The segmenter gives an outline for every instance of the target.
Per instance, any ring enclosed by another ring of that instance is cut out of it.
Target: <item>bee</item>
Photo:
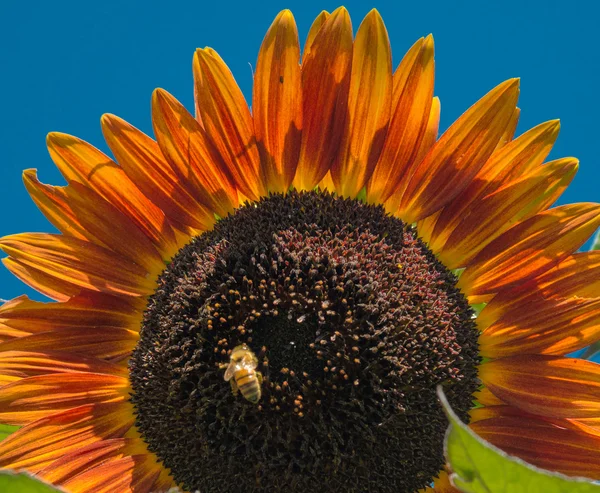
[[[229,363],[224,374],[224,380],[230,382],[234,396],[239,390],[244,398],[255,405],[261,398],[261,386],[263,379],[262,374],[256,370],[258,364],[258,360],[256,356],[245,343],[237,346],[233,349]]]

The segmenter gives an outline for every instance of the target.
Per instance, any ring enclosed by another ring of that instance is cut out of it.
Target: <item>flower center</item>
[[[387,215],[382,208],[317,192],[293,193],[274,195],[244,206],[183,248],[161,275],[156,293],[150,298],[138,344],[129,363],[137,426],[148,445],[185,489],[211,493],[228,491],[349,492],[412,492],[429,484],[443,466],[443,438],[447,423],[434,391],[440,383],[461,418],[467,420],[477,385],[478,335],[469,305],[455,285],[456,279],[418,238],[414,229]],[[257,403],[248,389],[261,393]]]

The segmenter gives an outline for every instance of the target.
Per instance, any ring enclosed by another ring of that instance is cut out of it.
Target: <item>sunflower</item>
[[[210,47],[194,52],[195,117],[165,90],[156,89],[151,100],[155,141],[113,114],[102,116],[102,130],[114,159],[75,137],[55,132],[48,136],[49,153],[69,184],[60,188],[40,183],[34,170],[24,171],[24,183],[36,204],[61,234],[16,234],[0,239],[7,269],[55,302],[43,303],[21,296],[0,306],[0,421],[21,428],[0,443],[0,467],[30,472],[71,492],[162,492],[175,485],[208,493],[231,491],[415,492],[452,490],[444,469],[443,438],[447,423],[434,391],[442,384],[453,408],[481,437],[534,465],[600,480],[600,366],[564,356],[600,340],[600,252],[575,253],[600,224],[600,205],[584,203],[551,207],[571,181],[579,165],[573,157],[544,163],[558,134],[558,121],[545,122],[516,138],[518,81],[513,78],[492,89],[438,138],[440,103],[434,96],[433,37],[418,39],[393,72],[388,35],[375,9],[360,23],[355,39],[346,9],[320,13],[309,31],[301,60],[297,30],[291,12],[281,11],[268,31],[258,54],[251,112],[224,61]],[[241,348],[254,364],[239,367],[229,383],[223,374]]]

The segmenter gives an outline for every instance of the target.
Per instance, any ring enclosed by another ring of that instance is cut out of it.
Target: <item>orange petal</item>
[[[600,438],[573,430],[559,427],[545,421],[530,417],[520,417],[507,416],[483,420],[472,424],[470,428],[482,438],[510,454],[518,457],[535,466],[573,476],[584,476],[595,480],[600,479],[600,455],[598,451],[600,444]]]
[[[343,135],[346,115],[353,46],[351,22],[347,10],[341,7],[334,11],[324,23],[316,36],[309,52],[304,58],[302,69],[303,115],[302,141],[299,161],[293,185],[300,190],[312,190],[326,174],[337,155]]]
[[[130,219],[92,190],[76,182],[66,187],[55,187],[43,184],[38,181],[35,170],[26,170],[23,174],[25,186],[38,207],[46,216],[63,234],[91,242],[109,249],[138,264],[148,271],[158,273],[165,267],[160,255],[149,239],[144,235]]]
[[[443,211],[443,209],[430,216],[417,222],[417,230],[418,236],[424,240],[428,245],[431,248],[430,244],[432,236],[433,230],[437,221],[439,217]]]
[[[48,149],[53,160],[68,182],[78,182],[94,190],[133,221],[158,249],[165,259],[169,259],[177,249],[173,232],[162,210],[145,197],[135,184],[129,179],[121,168],[103,153],[89,144],[75,137],[59,133],[50,133],[47,138]]]
[[[41,272],[56,279],[90,291],[135,296],[139,296],[152,293],[155,279],[148,279],[146,270],[139,266],[130,262],[99,246],[67,236],[39,233],[30,233],[6,236],[0,239],[0,248],[6,253],[26,266],[29,272]]]
[[[554,205],[568,187],[578,170],[579,166],[579,160],[575,158],[569,157],[559,159],[545,163],[542,167],[548,169],[551,167],[555,169],[562,169],[565,171],[560,180],[555,182],[542,193],[536,200],[532,202],[528,208],[523,211],[522,219],[530,217],[537,213],[545,210]]]
[[[158,89],[153,92],[152,103],[153,124],[157,140],[163,154],[173,167],[181,181],[185,182],[191,190],[191,194],[209,211],[216,212],[219,216],[224,217],[233,210],[237,204],[234,180],[217,150],[210,141],[205,132],[199,124],[175,98],[164,90]]]
[[[34,333],[45,332],[60,328],[87,327],[93,326],[99,329],[121,327],[138,331],[140,323],[140,312],[144,309],[145,303],[138,306],[132,306],[116,298],[99,295],[88,297],[74,297],[63,303],[49,303],[30,300],[25,296],[21,296],[0,305],[0,340],[2,340],[4,331],[12,330],[16,333],[11,337],[19,337]]]
[[[521,416],[530,417],[534,416],[512,406],[506,405],[488,405],[472,409],[469,411],[470,421],[469,420],[470,425],[476,422],[492,418],[511,416]]]
[[[585,428],[589,434],[600,435],[600,416],[597,417],[580,419],[572,419],[562,420],[567,422],[577,428]]]
[[[129,355],[139,339],[138,333],[130,330],[89,326],[84,328],[66,328],[53,331],[33,334],[29,336],[13,339],[0,343],[0,354],[4,351],[45,351],[58,348],[62,351],[113,361],[118,361]]]
[[[549,153],[558,135],[559,127],[559,121],[550,121],[535,127],[493,153],[466,189],[444,208],[434,230],[431,246],[436,252],[441,250],[448,238],[459,223],[463,219],[472,211],[479,208],[478,202],[482,197],[494,193],[502,186],[525,175],[540,165]]]
[[[179,176],[163,156],[157,143],[138,129],[114,115],[104,114],[101,120],[103,134],[113,154],[127,175],[150,200],[161,208],[169,218],[173,221],[194,229],[203,230],[209,229],[214,224],[214,218],[212,212],[199,202],[195,196],[192,177]]]
[[[176,485],[168,470],[161,466],[160,469],[160,475],[155,481],[150,490],[154,493],[165,493],[172,492]],[[155,461],[158,463],[158,460]]]
[[[597,417],[600,410],[600,365],[585,360],[544,355],[517,355],[488,362],[480,365],[479,376],[492,393],[507,403],[528,412],[553,418],[580,418]]]
[[[547,296],[560,297],[566,297],[575,296],[583,298],[592,298],[597,296],[600,291],[600,251],[583,252],[576,253],[562,261],[557,267],[544,273],[535,280],[537,288]]]
[[[490,390],[486,387],[482,387],[474,393],[474,397],[477,402],[478,403],[485,406],[499,406],[505,404],[503,401],[490,392]]]
[[[260,166],[260,160],[255,138],[252,117],[242,93],[227,66],[213,49],[197,49],[193,63],[198,66],[195,71],[199,106],[202,120],[207,133],[223,158],[241,191],[252,200],[256,200],[267,192]]]
[[[435,97],[432,101],[431,109],[427,126],[414,162],[416,164],[420,163],[431,149],[435,143],[438,136],[441,107],[439,98]],[[385,210],[396,216],[402,199],[403,194],[409,180],[401,181],[401,182],[384,204]],[[437,219],[444,209],[443,209],[417,222],[419,226],[418,231],[419,235],[428,242]]]
[[[29,265],[13,258],[2,258],[3,265],[16,277],[29,286],[51,299],[63,302],[81,293],[81,288],[69,282],[63,281],[51,275],[48,275],[42,272],[31,269]]]
[[[398,214],[410,223],[430,215],[451,201],[467,187],[493,151],[509,123],[515,108],[518,95],[518,80],[512,79],[501,84],[491,91],[468,110],[442,135],[416,169],[403,196]]]
[[[335,192],[335,186],[332,179],[331,174],[331,172],[328,172],[323,179],[319,182],[318,186],[319,190],[327,190],[333,193]]]
[[[103,439],[123,436],[134,423],[133,408],[128,402],[118,403],[88,404],[47,416],[32,422],[15,432],[0,443],[0,467],[5,468],[20,469],[25,468],[32,473],[36,473],[53,462],[68,453],[90,444],[101,443]]]
[[[126,376],[127,372],[126,368],[100,359],[70,353],[65,351],[45,350],[36,352],[26,351],[8,351],[0,352],[0,386],[11,382],[32,376],[54,373],[81,372],[103,373]]]
[[[534,303],[543,303],[547,298],[563,299],[572,297],[587,298],[595,298],[600,291],[600,251],[579,252],[569,256],[555,267],[528,282],[496,295],[478,316],[477,322],[481,329],[489,326],[506,313],[522,309]]]
[[[420,163],[427,153],[431,150],[437,139],[439,131],[439,125],[441,110],[441,103],[439,97],[433,97],[429,117],[425,128],[423,137],[421,141],[417,155],[415,159],[415,163]]]
[[[81,473],[66,481],[62,486],[71,493],[149,493],[153,485],[160,474],[162,466],[156,463],[152,455],[145,454],[111,459]]]
[[[390,116],[392,89],[392,72],[390,44],[385,26],[378,12],[373,8],[365,18],[359,27],[354,44],[345,129],[338,156],[331,169],[331,175],[339,195],[354,198],[366,184],[374,169],[380,154],[387,131]]]
[[[300,56],[300,49],[297,29],[293,16],[289,10],[284,10],[278,15],[264,38],[259,54],[254,79],[254,88],[252,105],[256,138],[267,188],[271,192],[287,192],[295,175],[300,149],[302,121],[302,98]]]
[[[513,140],[515,134],[519,119],[520,115],[520,108],[516,107],[514,112],[508,125],[505,131],[499,141],[497,146],[495,150],[499,149],[508,143]]]
[[[421,152],[421,145],[423,138],[428,135],[430,148],[437,136],[437,125],[439,121],[439,99],[437,117],[432,118],[432,102],[434,81],[433,36],[418,40],[405,56],[393,77],[394,85],[392,104],[392,114],[386,140],[378,162],[367,187],[367,200],[371,203],[381,203],[386,201],[403,182],[399,194],[403,192],[410,178],[410,173],[414,165],[418,163],[417,159]]]
[[[458,286],[470,296],[494,293],[512,287],[544,272],[560,262],[583,244],[586,240],[600,225],[600,206],[596,204],[583,203],[562,206],[540,213],[512,227],[485,247],[468,265],[459,280]]]
[[[30,377],[11,383],[0,388],[0,422],[9,424],[20,425],[46,417],[54,413],[84,405],[105,402],[122,402],[126,400],[129,386],[127,377],[104,374],[88,373],[83,376],[79,373],[56,373],[45,375]]]
[[[321,28],[325,22],[330,16],[329,12],[323,10],[315,19],[310,28],[306,39],[304,47],[303,56],[306,59],[308,56],[313,43],[315,39]]]
[[[566,300],[552,299],[544,299],[534,303],[529,303],[520,310],[515,310],[508,313],[485,330],[479,338],[480,352],[483,357],[496,358],[520,354],[540,354],[563,355],[584,348],[600,339],[600,298],[588,299],[571,298]]]
[[[46,481],[55,485],[60,485],[71,478],[101,463],[111,459],[118,458],[131,454],[137,440],[129,438],[112,438],[99,440],[65,453],[46,467],[36,473]]]
[[[574,177],[578,167],[577,160],[561,160],[535,169],[530,173],[503,186],[478,201],[456,226],[438,255],[447,268],[455,269],[463,266],[488,244],[515,224],[534,215],[551,201],[550,206],[556,199],[558,194],[562,193]],[[437,220],[436,227],[441,223]]]

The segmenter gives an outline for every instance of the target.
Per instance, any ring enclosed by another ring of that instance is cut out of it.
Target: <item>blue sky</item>
[[[314,17],[323,9],[334,10],[340,3],[327,1],[200,2],[104,0],[100,2],[63,1],[0,2],[0,45],[1,89],[4,96],[0,118],[0,141],[2,152],[0,208],[3,212],[0,235],[29,231],[53,231],[31,202],[21,183],[21,169],[37,168],[42,182],[63,184],[45,149],[45,136],[50,130],[75,134],[106,151],[98,123],[102,113],[114,113],[150,133],[150,97],[154,87],[164,87],[191,109],[193,103],[191,68],[192,53],[196,47],[212,46],[226,60],[248,100],[251,94],[251,69],[264,34],[279,9],[290,8],[296,17],[302,43]],[[577,156],[581,161],[580,171],[560,202],[599,201],[600,154],[597,150],[600,76],[600,42],[596,36],[598,9],[592,1],[481,1],[442,0],[425,2],[377,1],[346,1],[356,30],[363,16],[374,6],[380,11],[386,23],[392,44],[395,65],[416,39],[433,32],[436,43],[436,93],[442,100],[442,128],[446,128],[461,113],[496,84],[510,77],[522,77],[519,133],[543,121],[560,117],[562,124],[561,135],[550,157]],[[0,298],[11,298],[25,292],[39,298],[1,267],[0,274]]]

